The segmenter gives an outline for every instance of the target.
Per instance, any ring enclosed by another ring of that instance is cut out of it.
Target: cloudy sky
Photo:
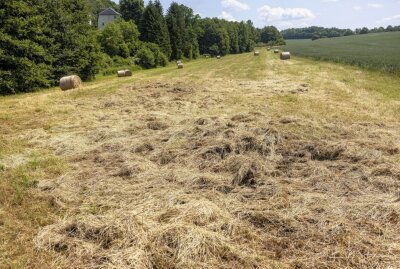
[[[251,19],[257,27],[261,27],[265,25],[274,25],[281,29],[296,27],[302,27],[314,25],[328,27],[350,28],[354,29],[366,26],[370,28],[378,26],[396,25],[400,25],[400,0],[306,0],[204,0],[174,0],[177,2],[187,5],[203,17],[218,17],[230,20],[244,20]],[[172,0],[160,0],[166,10]]]

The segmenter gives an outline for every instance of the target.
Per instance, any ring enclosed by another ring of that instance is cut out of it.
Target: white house
[[[102,30],[103,29],[104,29],[107,24],[115,20],[120,17],[121,17],[121,14],[117,12],[113,9],[112,8],[108,8],[99,13],[98,24],[98,29]]]

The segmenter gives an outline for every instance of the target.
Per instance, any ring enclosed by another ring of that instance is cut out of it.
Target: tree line
[[[309,39],[316,40],[322,38],[329,38],[347,36],[372,33],[387,32],[400,31],[400,26],[392,26],[390,25],[385,28],[383,27],[369,29],[366,27],[362,28],[358,28],[354,30],[349,29],[329,28],[319,27],[315,26],[303,28],[292,28],[281,31],[284,39]]]
[[[122,66],[148,68],[167,65],[169,61],[181,59],[195,59],[204,54],[221,56],[252,51],[257,42],[282,42],[283,38],[275,27],[267,27],[263,29],[256,29],[251,21],[232,22],[217,18],[202,18],[194,13],[190,7],[173,2],[165,12],[159,0],[151,1],[145,5],[143,0],[120,0],[119,5],[109,0],[14,0],[0,2],[0,94],[12,94],[20,92],[28,92],[56,85],[61,77],[70,74],[77,74],[84,80],[91,80],[101,71],[105,74],[114,72]],[[98,13],[105,7],[112,7],[122,14],[122,18],[110,23],[101,32],[97,28]]]

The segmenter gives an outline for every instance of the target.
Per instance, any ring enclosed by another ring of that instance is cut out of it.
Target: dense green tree
[[[89,23],[90,13],[88,8],[84,0],[44,0],[47,12],[46,16],[46,20],[48,24],[48,30],[46,34],[52,39],[53,45],[48,49],[54,58],[53,65],[53,82],[56,82],[62,76],[70,74],[78,74],[84,80],[93,79],[97,70],[97,64],[99,60],[99,46],[96,41],[95,32]]]
[[[260,42],[274,45],[282,45],[285,43],[281,34],[276,27],[272,26],[266,26],[259,31],[259,40]]]
[[[198,27],[197,21],[198,17],[194,15],[193,10],[190,8],[180,4],[173,2],[168,9],[166,18],[170,37],[171,45],[172,50],[171,59],[180,59],[184,57],[191,59],[196,58],[199,54],[199,50],[197,37]]]
[[[171,54],[171,48],[170,39],[167,26],[166,21],[163,15],[163,10],[160,2],[157,0],[155,2],[151,1],[149,2],[144,11],[141,19],[140,26],[141,38],[143,41],[155,43],[161,48],[163,53],[169,57]]]
[[[250,34],[247,26],[244,22],[240,22],[239,25],[238,29],[239,39],[239,49],[240,53],[247,52],[250,46]]]
[[[17,0],[13,1],[0,1],[0,94],[7,94],[34,90],[43,87],[48,87],[51,83],[50,79],[52,58],[47,52],[46,48],[48,48],[52,42],[43,31],[46,27],[42,4],[42,0],[32,0],[28,1]]]
[[[144,9],[144,1],[142,0],[120,0],[120,11],[122,15],[123,18],[128,21],[131,20],[137,25],[139,25]]]
[[[129,57],[134,55],[139,48],[139,32],[136,26],[133,21],[129,21],[117,20],[117,21],[107,24],[105,28],[101,32],[98,39],[102,49],[102,51],[112,57],[119,56],[125,58]]]
[[[85,80],[92,79],[97,71],[99,56],[99,47],[95,39],[95,33],[89,23],[90,13],[84,0],[26,0],[0,1],[0,63],[1,67],[0,76],[1,93],[6,94],[34,90],[41,87],[45,87],[56,84],[61,76],[72,74],[77,74]]]
[[[369,29],[365,27],[363,27],[360,32],[360,34],[368,34],[369,33]]]

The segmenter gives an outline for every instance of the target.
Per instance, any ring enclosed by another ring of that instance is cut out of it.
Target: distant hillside
[[[309,57],[322,60],[327,60],[355,65],[366,68],[375,69],[391,73],[400,73],[400,32],[392,32],[388,33],[380,33],[334,38],[315,40],[288,40],[285,49],[295,55]]]
[[[281,33],[285,39],[312,39],[316,40],[316,39],[337,37],[348,36],[358,34],[378,33],[387,32],[400,31],[400,26],[389,26],[385,28],[384,27],[369,29],[365,27],[363,28],[359,28],[354,31],[350,29],[328,28],[313,26],[309,27],[303,28],[294,28],[288,29],[281,31]]]

